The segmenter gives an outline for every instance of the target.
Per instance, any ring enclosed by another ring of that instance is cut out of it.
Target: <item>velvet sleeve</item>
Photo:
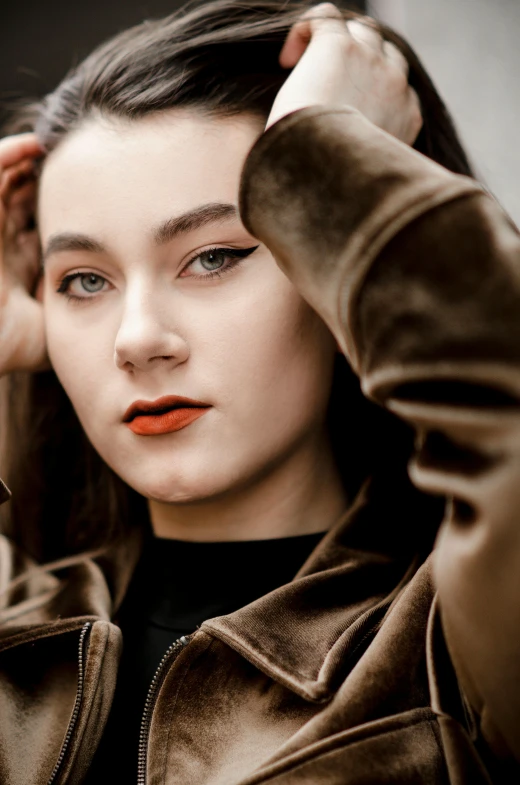
[[[515,226],[489,193],[472,179],[455,175],[378,129],[352,108],[303,109],[282,119],[258,139],[246,162],[241,182],[240,211],[247,229],[270,248],[280,266],[330,327],[360,380],[364,394],[414,426],[417,447],[408,472],[419,489],[447,497],[446,512],[434,550],[434,570],[444,635],[462,687],[480,719],[482,732],[495,750],[503,743],[520,761],[520,236]]]

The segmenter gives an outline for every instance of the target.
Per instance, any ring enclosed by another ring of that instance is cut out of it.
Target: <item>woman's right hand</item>
[[[35,296],[40,273],[39,246],[35,225],[36,179],[34,173],[34,160],[42,155],[42,150],[34,134],[22,134],[0,139],[0,230],[2,238],[0,249],[0,375],[17,370],[34,371],[44,369],[48,364],[45,342],[43,311],[42,303]]]

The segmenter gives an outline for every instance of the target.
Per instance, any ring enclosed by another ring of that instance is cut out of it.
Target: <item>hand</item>
[[[355,108],[376,125],[408,144],[413,144],[422,126],[422,119],[419,100],[416,93],[408,84],[408,63],[403,54],[392,44],[383,40],[376,30],[358,21],[345,22],[340,11],[330,3],[323,3],[307,11],[291,29],[280,54],[280,65],[294,69],[278,93],[267,123],[268,127],[287,114],[301,108],[320,105]]]
[[[34,222],[36,191],[36,181],[34,173],[34,159],[42,155],[42,151],[33,133],[0,139],[0,230],[2,238],[0,249],[0,374],[16,370],[39,370],[47,367],[42,304],[34,297],[40,273],[38,240]]]

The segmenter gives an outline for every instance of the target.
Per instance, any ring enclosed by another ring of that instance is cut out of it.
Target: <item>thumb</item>
[[[346,36],[349,35],[342,13],[336,6],[329,2],[325,2],[311,8],[291,28],[279,56],[280,65],[284,68],[293,68],[298,62],[306,50],[309,43],[315,34],[325,32],[338,32]]]

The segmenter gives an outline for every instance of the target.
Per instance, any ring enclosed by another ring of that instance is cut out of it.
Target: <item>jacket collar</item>
[[[352,506],[333,529],[324,537],[293,581],[232,614],[205,621],[201,629],[222,640],[269,676],[308,700],[319,702],[327,701],[361,655],[395,599],[430,551],[439,522],[441,509],[431,497],[425,497],[414,490],[404,472],[397,476],[388,472],[387,476],[367,481],[361,489]]]
[[[406,475],[387,472],[386,476],[368,480],[362,487],[350,509],[320,542],[293,581],[231,614],[204,621],[201,630],[225,642],[266,674],[308,700],[322,702],[330,699],[339,682],[354,665],[400,591],[431,549],[434,535],[440,519],[438,508],[411,486]],[[29,568],[10,585],[11,597],[0,614],[0,650],[27,641],[80,627],[86,620],[111,619],[121,602],[141,553],[143,534],[136,532],[125,541],[102,553],[72,557],[50,565]]]
[[[123,540],[106,549],[67,557],[51,563],[38,565],[20,553],[12,543],[0,536],[0,571],[5,581],[0,591],[0,651],[18,644],[81,628],[86,621],[109,620],[121,602],[140,555],[144,534],[136,529]]]

